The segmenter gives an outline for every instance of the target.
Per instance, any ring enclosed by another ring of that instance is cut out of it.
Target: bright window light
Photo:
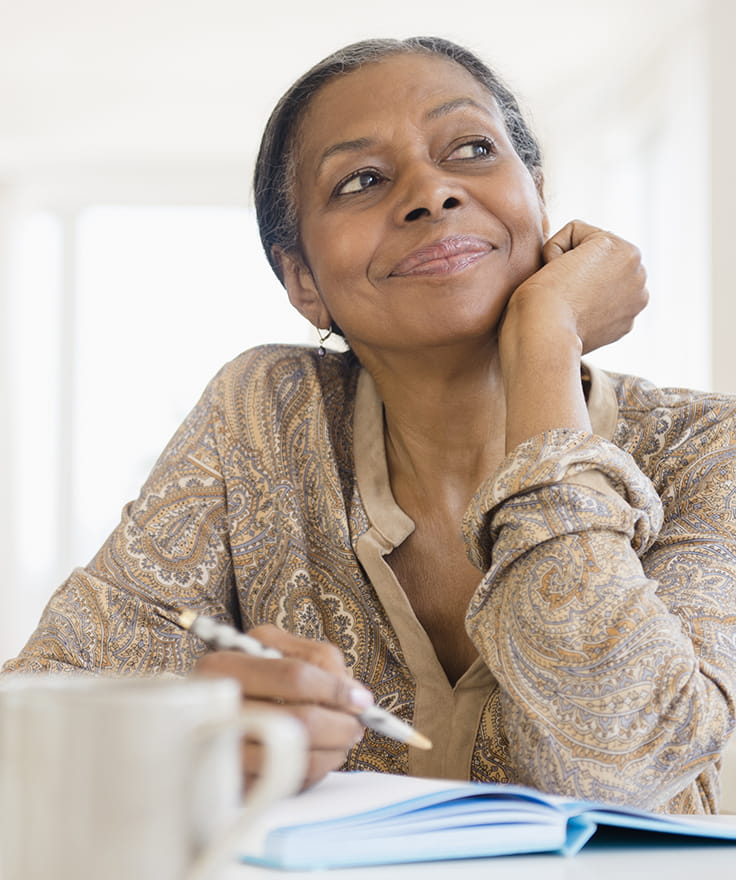
[[[90,207],[80,215],[77,236],[77,291],[74,348],[75,361],[72,481],[73,541],[71,551],[74,564],[84,563],[95,552],[117,522],[122,505],[135,496],[159,454],[218,368],[243,350],[263,342],[314,342],[309,326],[291,306],[263,257],[253,217],[245,209],[208,207]]]

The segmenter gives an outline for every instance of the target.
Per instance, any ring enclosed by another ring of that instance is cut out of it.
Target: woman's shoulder
[[[211,393],[228,421],[241,425],[244,416],[256,415],[261,419],[278,419],[287,412],[308,411],[319,401],[327,402],[333,412],[352,405],[360,366],[351,352],[328,352],[322,357],[314,347],[286,344],[265,344],[246,350],[224,365],[211,382]]]
[[[329,352],[320,357],[315,347],[274,343],[260,345],[243,351],[223,366],[211,381],[221,393],[237,389],[241,390],[259,387],[264,388],[288,381],[298,380],[303,387],[313,386],[319,388],[337,381],[343,382],[353,376],[358,367],[354,357],[350,352]]]
[[[672,386],[660,386],[640,376],[609,372],[603,373],[613,389],[618,407],[616,439],[620,441],[631,440],[635,436],[654,447],[670,447],[698,439],[699,443],[707,445],[709,438],[720,445],[736,445],[736,395]]]
[[[722,411],[724,415],[736,412],[736,394],[700,390],[676,386],[661,386],[643,377],[607,371],[603,371],[615,392],[620,411],[633,414],[638,413],[644,414],[664,410],[697,410],[702,412],[715,410]]]

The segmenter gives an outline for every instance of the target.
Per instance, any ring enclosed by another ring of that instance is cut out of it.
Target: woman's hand
[[[308,787],[344,763],[347,752],[362,738],[363,728],[356,716],[373,703],[373,697],[365,687],[352,679],[337,648],[329,643],[297,638],[269,624],[249,629],[249,634],[265,645],[275,648],[284,655],[283,659],[257,658],[238,652],[221,651],[208,653],[200,659],[195,670],[197,674],[234,678],[240,683],[244,707],[265,707],[290,714],[303,724],[309,744],[308,762],[304,786]],[[243,744],[243,769],[247,783],[260,774],[262,756],[259,744],[246,739]]]
[[[535,313],[543,319],[548,332],[554,332],[556,321],[575,332],[581,342],[583,354],[615,341],[630,331],[635,318],[648,302],[646,275],[638,249],[628,242],[608,232],[576,220],[567,224],[545,243],[542,253],[544,265],[514,292],[507,309],[507,320],[535,320]]]
[[[634,319],[647,303],[646,275],[637,248],[622,239],[579,221],[573,221],[548,240],[543,249],[544,265],[516,289],[508,302],[499,331],[499,348],[506,400],[506,452],[539,433],[559,428],[589,432],[592,428],[580,379],[580,355],[619,339],[631,329]]]

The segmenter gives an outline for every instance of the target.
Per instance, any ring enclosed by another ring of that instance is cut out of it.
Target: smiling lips
[[[492,251],[494,247],[487,240],[471,235],[459,235],[449,237],[417,249],[399,262],[392,272],[390,276],[448,275],[462,271]]]

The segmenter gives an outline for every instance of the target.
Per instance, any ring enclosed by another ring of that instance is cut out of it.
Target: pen
[[[284,656],[277,650],[266,646],[248,634],[206,616],[198,615],[190,609],[179,610],[176,621],[178,625],[194,634],[212,649],[219,650],[236,650],[252,656],[278,659]],[[432,748],[431,741],[402,720],[389,712],[377,706],[370,706],[357,716],[364,725],[382,734],[420,749],[427,750]]]

